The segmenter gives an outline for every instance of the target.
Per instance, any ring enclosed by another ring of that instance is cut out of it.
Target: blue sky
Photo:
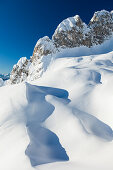
[[[44,0],[0,0],[0,73],[8,73],[11,71],[12,67],[16,62],[17,64],[18,59],[23,56],[27,56],[28,57],[32,55],[33,49],[38,39],[46,35],[47,35],[51,38],[52,35],[58,24],[64,19],[70,16],[74,16],[74,15],[78,14],[81,16],[82,20],[88,23],[94,12],[95,11],[99,10],[104,9],[111,11],[113,8],[113,0],[102,0],[104,1],[98,0]]]

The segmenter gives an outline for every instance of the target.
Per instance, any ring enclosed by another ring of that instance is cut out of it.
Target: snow
[[[70,49],[60,49],[60,52],[52,55],[53,56],[48,55],[44,63],[46,68],[42,76],[35,81],[25,83],[21,83],[17,85],[9,85],[0,87],[0,169],[5,170],[34,170],[32,169],[41,170],[96,170],[113,170],[113,102],[113,56],[113,37],[110,40],[101,45],[92,47],[93,48],[82,47]],[[49,57],[51,58],[47,65],[46,61]],[[24,63],[24,58],[23,60],[19,63]]]
[[[42,74],[47,68],[50,62],[51,62],[52,54],[54,54],[57,50],[55,46],[55,45],[52,40],[50,40],[48,36],[44,36],[46,37],[41,38],[38,40],[34,49],[33,56],[31,56],[31,58],[32,62],[29,61],[28,73],[29,73],[27,78],[28,82],[29,80],[33,80],[39,78]]]
[[[10,74],[0,74],[0,78],[4,81],[8,80],[10,76]]]
[[[99,45],[94,45],[93,47],[89,48],[84,46],[73,48],[68,48],[62,49],[64,48],[59,48],[56,50],[55,48],[51,47],[50,50],[54,53],[49,54],[46,56],[44,56],[44,55],[39,58],[35,61],[35,64],[33,63],[28,64],[29,74],[27,78],[27,81],[35,80],[35,79],[40,77],[48,68],[50,64],[51,63],[53,62],[55,58],[70,57],[78,57],[87,55],[91,55],[98,54],[107,53],[113,50],[113,46],[112,45],[113,41],[113,37],[112,35],[111,39],[105,41],[103,44]],[[45,46],[49,49],[50,46],[48,44],[48,48],[47,46]],[[46,39],[47,39],[47,37],[43,38]],[[42,39],[39,40],[42,41]],[[47,42],[46,43],[47,45]],[[37,45],[36,46],[37,48]]]
[[[3,86],[4,82],[0,77],[0,87]]]
[[[39,39],[36,44],[35,48],[39,47],[40,49],[40,50],[44,51],[49,50],[55,52],[55,46],[52,40],[50,40],[48,36],[44,36],[44,37]],[[39,52],[39,51],[38,50],[38,52]],[[38,54],[39,56],[39,53]]]
[[[20,69],[26,61],[28,59],[25,57],[21,57],[17,64],[19,67]]]
[[[58,33],[62,31],[68,31],[73,30],[71,29],[75,27],[78,28],[78,30],[79,30],[78,26],[76,24],[80,18],[79,15],[75,15],[74,17],[70,17],[64,20],[60,23],[55,31],[55,35],[58,31]],[[90,30],[86,24],[84,23],[83,22],[84,32],[84,33],[90,31]]]

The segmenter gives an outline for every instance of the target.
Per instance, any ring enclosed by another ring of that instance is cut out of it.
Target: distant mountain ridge
[[[15,64],[10,75],[10,82],[11,84],[15,84],[28,80],[34,80],[40,77],[47,68],[47,64],[49,64],[51,59],[51,55],[58,53],[61,49],[72,48],[83,46],[90,48],[96,45],[98,45],[102,44],[107,40],[108,40],[112,37],[113,33],[113,11],[109,12],[105,10],[101,10],[94,13],[94,14],[88,25],[84,23],[81,19],[79,15],[75,15],[74,17],[70,17],[61,22],[56,29],[52,37],[52,41],[49,37],[46,36],[38,40],[36,44],[33,53],[29,61],[26,57],[22,57],[19,61],[16,65]],[[48,58],[46,57],[49,56]]]
[[[4,81],[10,79],[10,74],[0,74],[0,78],[4,80]]]

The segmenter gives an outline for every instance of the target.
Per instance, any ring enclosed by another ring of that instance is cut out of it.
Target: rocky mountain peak
[[[25,80],[26,80],[27,77],[29,72],[29,67],[30,61],[25,57],[24,57],[20,58],[21,59],[17,62],[18,63],[13,66],[13,68],[12,73],[11,71],[10,78],[11,84],[14,84],[19,83]]]
[[[50,40],[48,36],[46,36],[44,37],[39,39],[36,44],[33,52],[33,56],[31,58],[32,63],[33,62],[38,61],[36,60],[42,56],[47,56],[47,55],[55,52],[56,48],[54,42],[51,40]]]
[[[105,10],[101,10],[103,11],[99,11],[95,12],[89,24],[90,28],[91,28],[92,36],[92,45],[95,44],[99,44],[103,43],[106,39],[110,38],[111,35],[112,37],[113,29],[113,18],[111,13]]]
[[[51,58],[52,54],[53,54],[57,52],[62,48],[72,48],[82,46],[91,47],[94,45],[102,44],[103,42],[111,37],[113,33],[113,11],[109,12],[105,10],[101,10],[103,11],[99,11],[95,12],[93,16],[88,25],[83,22],[79,15],[75,15],[74,17],[70,17],[64,20],[59,24],[54,33],[52,37],[52,40],[47,36],[44,37],[39,39],[36,44],[33,53],[30,60],[27,60],[27,58],[21,58],[18,63],[14,66],[10,76],[10,80],[12,84],[18,83],[23,81],[26,80],[33,80],[39,78],[42,74],[47,68],[47,64],[45,63],[50,63]],[[43,66],[46,65],[46,67]]]
[[[57,47],[61,46],[62,47],[72,47],[70,48],[82,45],[90,46],[89,45],[87,41],[88,37],[89,39],[90,34],[90,30],[87,25],[87,24],[84,23],[81,19],[79,15],[77,15],[73,17],[70,17],[66,19],[60,23],[55,31],[55,33],[54,33],[52,38],[55,43],[56,43]]]
[[[99,25],[99,23],[104,24],[105,21],[105,23],[108,22],[112,22],[113,18],[112,17],[112,11],[111,13],[105,10],[103,10],[95,12],[91,20],[90,19],[90,24],[94,22],[94,23],[98,23]]]
[[[81,26],[83,22],[82,21],[79,15],[77,15],[73,17],[70,17],[64,20],[60,23],[55,31],[55,33],[59,33],[63,31],[68,31],[77,26]]]

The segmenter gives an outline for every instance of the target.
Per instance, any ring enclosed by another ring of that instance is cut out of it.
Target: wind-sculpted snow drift
[[[33,86],[27,83],[26,86],[26,91],[28,104],[27,113],[27,127],[28,133],[30,137],[30,143],[27,148],[26,153],[30,159],[31,160],[31,164],[34,166],[41,164],[49,163],[57,161],[64,161],[69,159],[65,151],[60,144],[58,138],[54,133],[47,129],[41,126],[41,122],[42,123],[51,115],[54,110],[55,109],[53,105],[52,105],[45,100],[45,96],[47,95],[51,95],[59,97],[57,98],[62,98],[67,99],[68,95],[68,93],[64,90],[54,88],[37,86]]]
[[[0,87],[0,169],[3,170],[80,170],[113,170],[113,92],[113,38],[110,33],[108,36],[110,39],[101,44],[102,41],[106,39],[106,35],[97,41],[97,45],[90,47],[82,46],[70,49],[69,44],[73,44],[72,39],[69,41],[68,48],[56,46],[56,42],[58,39],[59,33],[62,34],[62,41],[58,41],[59,44],[64,43],[63,38],[64,31],[71,33],[75,32],[75,29],[70,31],[72,25],[76,28],[80,27],[81,34],[87,26],[87,35],[89,32],[89,27],[82,23],[78,16],[75,17],[65,20],[59,25],[55,33],[56,38],[54,42],[46,37],[39,40],[35,47],[33,55],[29,61],[26,57],[20,59],[13,69],[10,79],[5,86]],[[93,25],[97,25],[97,18],[98,20],[99,27],[103,26],[105,34],[107,34],[106,30],[111,30],[112,21],[104,22],[108,25],[101,25],[101,21],[106,21],[111,16],[112,12],[101,11],[96,13],[91,21]],[[66,38],[70,38],[69,34]]]

